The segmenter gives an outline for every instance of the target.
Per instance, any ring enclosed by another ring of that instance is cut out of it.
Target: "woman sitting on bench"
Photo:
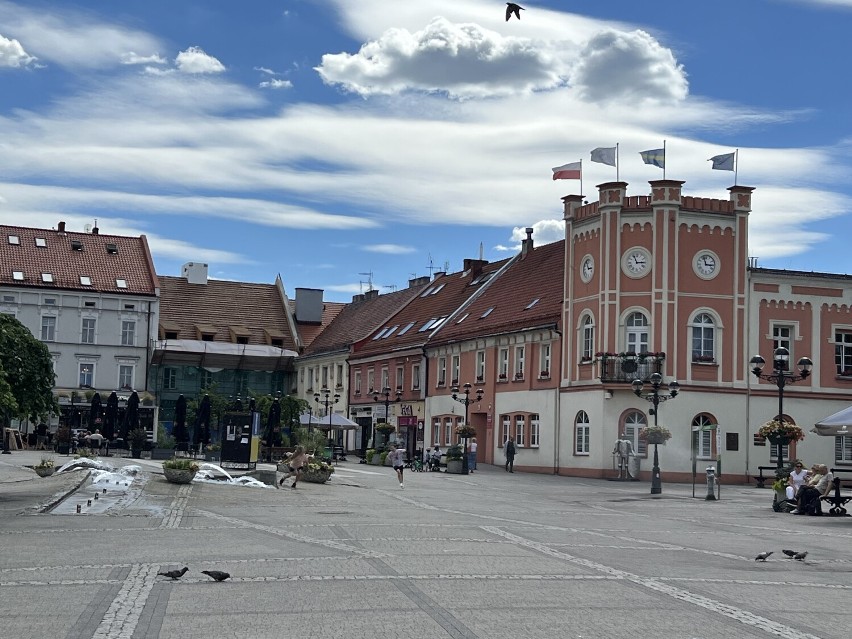
[[[788,481],[788,485],[786,488],[786,496],[788,500],[795,500],[798,493],[802,486],[809,477],[810,471],[804,469],[803,462],[797,461],[789,474]]]
[[[801,488],[798,493],[797,504],[797,508],[791,512],[795,514],[822,515],[820,502],[820,498],[829,494],[833,486],[833,475],[825,464],[817,464],[812,467],[812,474],[810,478]]]

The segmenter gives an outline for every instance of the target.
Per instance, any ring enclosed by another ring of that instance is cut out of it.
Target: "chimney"
[[[463,268],[464,271],[470,271],[471,278],[475,278],[481,274],[484,266],[488,264],[488,261],[483,259],[477,259],[465,258]]]
[[[429,276],[421,276],[411,279],[409,279],[408,284],[409,287],[414,287],[423,285],[427,284],[430,280]]]
[[[320,289],[296,288],[296,306],[295,317],[297,322],[301,323],[318,324],[322,324],[323,302],[323,295],[324,291]]]
[[[91,231],[92,234],[94,235],[98,235],[99,233],[99,227],[97,226],[97,222],[95,222],[95,224]]]
[[[372,289],[367,291],[364,293],[364,299],[367,300],[373,299],[378,297],[380,292],[376,289]]]
[[[528,227],[525,230],[527,237],[523,240],[522,245],[521,252],[522,256],[526,256],[529,251],[533,249],[533,241],[532,236],[533,232],[533,228]]]
[[[360,302],[364,300],[364,295],[362,294],[357,294],[352,296],[352,303]]]
[[[446,275],[446,271],[436,271],[433,276],[433,281],[438,279],[440,277]]]
[[[198,263],[191,262],[183,264],[181,272],[182,276],[191,284],[195,284],[206,285],[208,280],[208,264],[204,263]]]
[[[58,234],[65,234],[65,230],[66,224],[63,220],[58,222],[57,230]]]

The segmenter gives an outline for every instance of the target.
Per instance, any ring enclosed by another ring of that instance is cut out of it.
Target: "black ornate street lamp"
[[[332,414],[330,408],[340,400],[340,394],[334,393],[328,388],[324,386],[319,392],[315,393],[314,397],[317,404],[325,407],[325,410],[328,416],[329,424],[329,433],[327,434],[327,438],[331,431],[332,423]]]
[[[385,397],[383,402],[385,407],[384,418],[384,422],[390,425],[389,416],[389,405],[393,402],[398,402],[401,400],[402,392],[398,387],[393,393],[390,388],[386,387],[379,391],[374,391],[373,396],[374,402],[379,402],[381,397]],[[392,395],[395,395],[395,399],[391,399]]]
[[[663,384],[662,379],[662,375],[658,373],[653,373],[649,378],[652,388],[651,392],[643,394],[642,390],[644,385],[640,379],[635,379],[632,383],[633,392],[638,396],[652,403],[654,408],[650,411],[654,418],[654,427],[658,426],[657,416],[659,404],[674,398],[678,395],[680,387],[679,383],[674,380],[668,384],[668,392],[665,394],[660,394],[660,389]],[[652,473],[651,494],[661,494],[662,488],[659,464],[658,449],[659,440],[653,440],[654,448],[654,453]]]
[[[458,386],[452,386],[452,399],[464,405],[465,409],[465,414],[464,427],[468,428],[468,423],[469,407],[472,403],[481,401],[484,390],[480,387],[475,391],[476,397],[472,399],[470,396],[472,387],[471,383],[465,383],[462,388],[464,397],[459,396],[460,390]],[[468,436],[464,434],[463,439],[464,444],[462,464],[462,474],[465,475],[469,474],[468,445]]]
[[[752,372],[757,378],[766,380],[775,384],[778,389],[778,413],[777,420],[784,423],[783,401],[784,389],[787,384],[803,380],[810,376],[813,365],[812,359],[805,357],[800,358],[797,363],[798,375],[788,371],[789,367],[789,350],[783,347],[778,347],[773,354],[773,372],[764,374],[763,369],[766,363],[765,359],[759,355],[755,355],[749,362],[752,368]],[[783,447],[785,443],[780,437],[777,441],[777,468],[781,469],[783,465]]]

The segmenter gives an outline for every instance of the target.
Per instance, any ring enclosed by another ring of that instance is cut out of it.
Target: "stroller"
[[[436,472],[440,472],[440,461],[441,455],[440,451],[434,451],[434,450],[430,452],[428,463],[428,470]]]

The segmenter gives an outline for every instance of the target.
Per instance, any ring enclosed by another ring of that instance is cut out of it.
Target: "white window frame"
[[[326,365],[322,365],[320,371],[321,369],[321,388],[329,388],[329,367]]]
[[[541,371],[543,374],[546,370],[548,376],[552,375],[551,363],[552,357],[552,345],[549,343],[544,343],[540,345],[540,353]]]
[[[43,315],[41,318],[41,341],[46,342],[55,342],[57,329],[58,319],[56,315]]]
[[[94,387],[95,371],[95,362],[78,362],[78,386],[82,388],[89,388]]]
[[[580,456],[590,456],[590,443],[589,439],[590,433],[590,422],[588,414],[582,410],[578,412],[575,421],[575,455]]]
[[[484,350],[480,350],[476,352],[476,380],[478,384],[484,382],[485,376],[485,368],[486,354]]]
[[[835,353],[835,359],[836,371],[838,375],[844,375],[845,370],[852,374],[852,326],[832,326],[832,334]]]
[[[441,430],[441,419],[437,417],[433,419],[433,425],[432,440],[433,446],[436,444],[441,445],[441,436],[440,438]]]
[[[526,352],[525,345],[517,345],[515,348],[515,377],[523,379],[526,367],[525,364],[525,356]]]
[[[448,447],[452,445],[453,441],[453,431],[454,419],[451,417],[445,417],[444,420],[444,445]]]
[[[173,367],[163,367],[163,390],[177,390],[177,368]]]
[[[638,353],[648,352],[650,341],[650,332],[651,328],[647,314],[643,311],[638,310],[630,311],[625,319],[625,351]]]
[[[514,417],[514,439],[516,447],[521,448],[525,447],[525,443],[526,415],[522,414],[516,414]]]
[[[500,430],[501,434],[500,436],[499,447],[504,447],[507,440],[509,436],[511,428],[511,415],[503,415],[501,419],[501,423]]]
[[[709,425],[714,425],[712,421],[707,415],[702,414],[696,416],[692,422],[695,455],[697,460],[709,460],[713,459],[712,455],[713,441],[716,433],[715,429],[705,430],[703,428]]]
[[[835,461],[842,463],[852,463],[852,436],[847,435],[845,436],[839,436],[835,437]]]
[[[529,444],[530,448],[539,448],[540,444],[540,418],[539,414],[531,414],[529,420]]]
[[[715,318],[709,313],[705,311],[700,311],[694,316],[690,324],[691,356],[693,362],[699,362],[704,361],[708,357],[715,361],[715,357],[717,337],[717,324]]]
[[[509,356],[509,348],[500,348],[498,354],[498,376],[502,375],[503,380],[508,378]]]
[[[118,379],[117,388],[121,389],[126,387],[132,389],[134,388],[135,366],[131,364],[118,364]]]
[[[647,442],[639,438],[639,432],[642,428],[646,427],[648,423],[646,415],[640,411],[636,410],[628,413],[624,418],[624,424],[622,430],[625,439],[631,441],[634,450],[637,456],[643,457],[647,458],[648,448]]]
[[[454,384],[459,384],[460,364],[460,355],[454,354],[451,358],[451,379]]]
[[[395,390],[402,390],[404,387],[404,366],[396,366],[396,383]]]
[[[336,364],[336,386],[343,386],[344,378],[344,364]]]
[[[377,390],[375,387],[375,372],[373,368],[369,368],[367,372],[367,382],[368,387],[367,392],[370,393],[376,392]]]
[[[411,390],[416,391],[420,391],[420,363],[412,363],[411,382]]]
[[[362,374],[361,369],[356,369],[354,372],[354,392],[357,396],[361,394],[362,386]]]
[[[96,344],[96,334],[97,322],[96,318],[88,317],[83,317],[81,320],[81,333],[80,344]],[[87,323],[91,322],[91,327],[87,329]]]
[[[591,360],[594,352],[594,322],[593,318],[590,314],[586,314],[582,323],[581,336],[581,357],[586,360]]]
[[[132,347],[136,346],[136,320],[131,320],[121,319],[121,346],[127,346]]]
[[[438,358],[438,366],[437,373],[436,386],[441,387],[446,386],[447,363],[445,355]]]

